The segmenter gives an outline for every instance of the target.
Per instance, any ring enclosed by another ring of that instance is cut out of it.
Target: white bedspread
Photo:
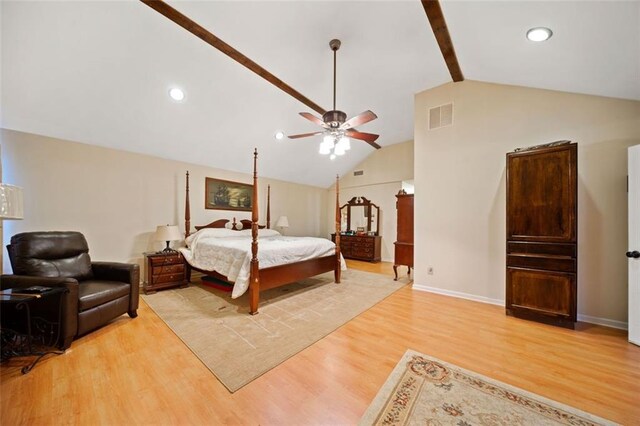
[[[200,230],[186,240],[187,246],[179,249],[189,264],[199,269],[218,272],[234,282],[232,293],[232,298],[237,298],[246,292],[249,286],[251,251],[251,234],[234,231],[234,236],[220,236],[205,232],[210,230]],[[276,234],[271,236],[260,236],[258,243],[258,261],[261,269],[330,255],[335,253],[335,244],[328,239],[311,237],[292,237],[279,235],[274,231],[270,231]],[[342,271],[346,269],[346,264],[341,256]]]

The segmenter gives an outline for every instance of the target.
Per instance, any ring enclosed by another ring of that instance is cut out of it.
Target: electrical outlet
[[[429,275],[433,275],[434,273],[434,268],[430,266],[427,268],[427,272]]]

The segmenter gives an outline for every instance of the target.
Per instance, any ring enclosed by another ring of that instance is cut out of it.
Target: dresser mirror
[[[364,232],[368,235],[379,235],[379,226],[380,208],[365,197],[353,197],[351,200],[340,208],[341,216],[341,234],[355,234],[358,232]]]

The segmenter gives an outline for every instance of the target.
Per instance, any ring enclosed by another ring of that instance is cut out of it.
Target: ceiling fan
[[[288,136],[291,139],[295,139],[324,134],[323,141],[320,146],[320,154],[331,154],[331,159],[343,154],[350,149],[350,138],[361,140],[366,142],[378,150],[382,147],[374,142],[378,139],[379,135],[361,132],[354,129],[355,127],[371,121],[377,118],[376,114],[368,110],[347,120],[347,115],[342,111],[336,109],[336,53],[342,44],[337,38],[330,41],[329,45],[334,54],[333,105],[333,109],[324,113],[321,119],[307,112],[299,112],[301,116],[322,127],[324,130],[316,132],[292,135]]]

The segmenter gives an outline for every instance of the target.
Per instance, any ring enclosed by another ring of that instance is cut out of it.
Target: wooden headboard
[[[210,223],[206,225],[200,226],[195,226],[196,232],[202,229],[211,228],[227,228],[227,224],[231,222],[231,230],[241,230],[245,229],[251,230],[252,221],[247,219],[243,219],[236,223],[236,218],[232,218],[234,219],[231,221],[227,219],[219,219]],[[263,225],[259,225],[258,228],[263,229],[267,227]]]
[[[232,221],[228,219],[218,219],[206,225],[199,226],[195,226],[196,231],[207,228],[225,228],[230,221],[232,225],[230,229],[238,231],[244,229],[252,229],[252,221],[247,219],[243,219],[237,222],[235,216]],[[187,170],[186,175],[186,185],[185,216],[185,238],[189,236],[191,232],[190,227],[190,210],[189,187],[189,173]],[[270,184],[267,187],[267,202],[266,225],[258,225],[258,229],[270,228]],[[255,185],[258,183],[254,175],[254,184]],[[255,176],[255,165],[254,163],[254,174]],[[257,152],[253,155],[257,157]]]

